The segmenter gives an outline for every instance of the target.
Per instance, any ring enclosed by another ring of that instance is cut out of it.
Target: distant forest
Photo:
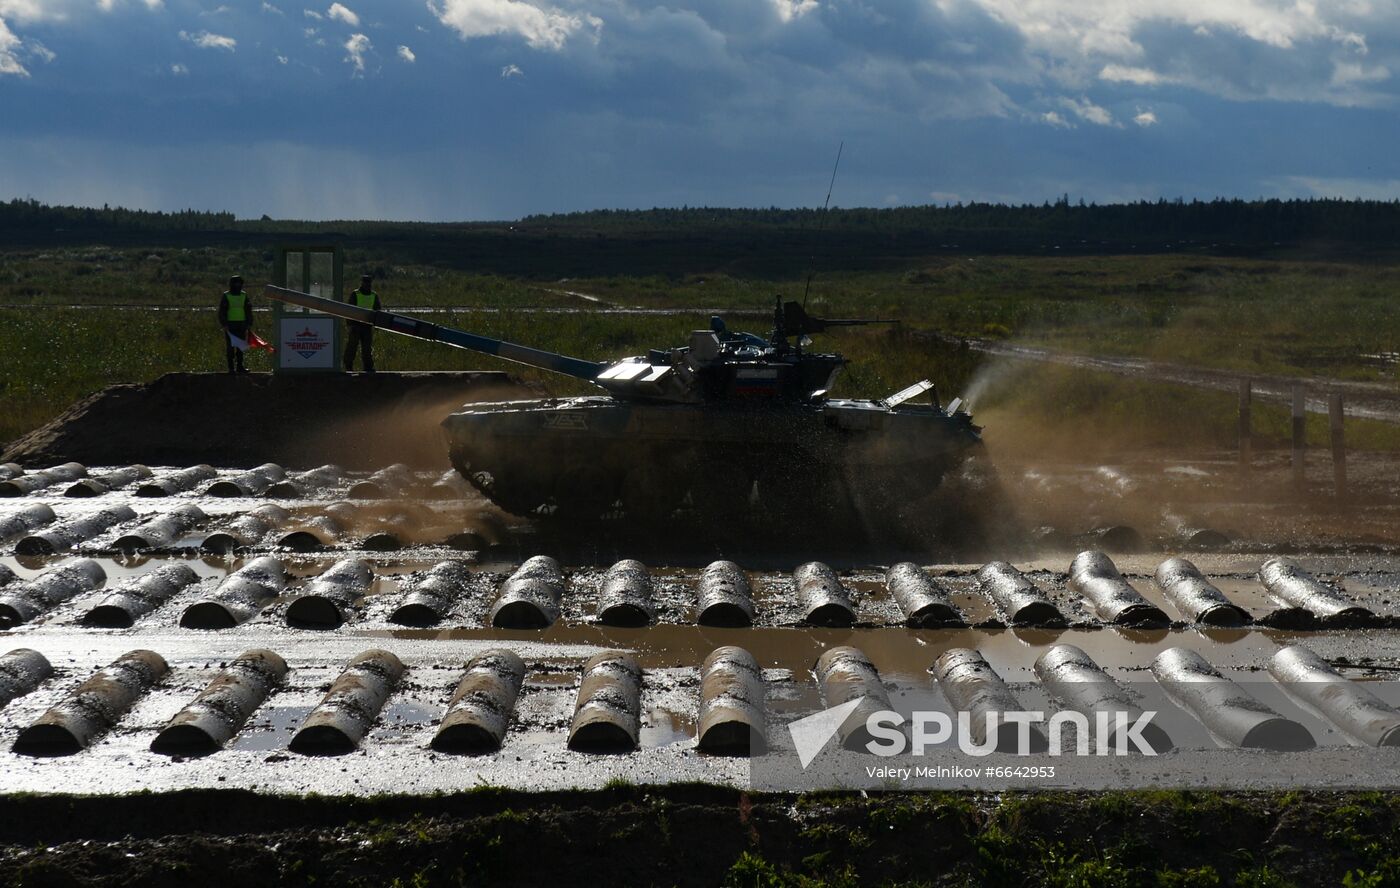
[[[744,229],[882,232],[951,232],[1027,234],[1119,242],[1128,239],[1253,243],[1329,239],[1374,243],[1395,241],[1400,235],[1400,201],[1322,199],[1266,200],[1164,200],[1102,205],[1072,202],[1067,195],[1051,203],[1014,205],[982,203],[874,208],[809,209],[692,207],[594,211],[528,216],[514,222],[422,223],[355,221],[236,220],[233,213],[196,211],[162,212],[109,207],[95,208],[45,205],[29,198],[0,203],[0,228],[9,230],[29,228],[81,231],[217,231],[370,234],[376,231],[429,232],[514,228],[539,232],[549,230],[587,234],[678,233]]]

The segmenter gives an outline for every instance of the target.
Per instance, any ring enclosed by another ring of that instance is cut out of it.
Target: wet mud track
[[[1260,748],[1209,700],[1167,695],[1160,704],[1175,750],[1209,753],[1187,759],[1169,754],[1094,778],[1094,767],[1067,765],[1058,778],[946,785],[979,789],[1188,785],[1322,787],[1391,785],[1400,761],[1385,732],[1369,734],[1299,691],[1317,675],[1277,666],[1280,650],[1310,651],[1324,667],[1392,707],[1400,703],[1391,679],[1400,668],[1400,556],[1381,546],[1364,554],[1293,542],[1283,563],[1275,546],[1171,537],[1182,520],[1139,525],[1132,553],[1105,551],[1087,568],[1075,559],[1082,549],[1111,551],[1124,536],[1092,516],[1064,520],[1038,552],[983,560],[839,556],[766,554],[725,566],[718,555],[643,547],[635,540],[567,542],[510,522],[442,473],[288,471],[276,466],[207,472],[153,466],[151,479],[116,468],[79,467],[87,477],[129,482],[96,496],[64,497],[76,470],[1,500],[0,652],[35,651],[0,660],[0,787],[7,792],[108,794],[217,789],[366,796],[466,791],[482,786],[531,791],[598,789],[614,784],[764,786],[754,759],[699,748],[706,711],[734,712],[733,694],[748,695],[747,721],[771,752],[792,753],[788,724],[833,703],[817,661],[837,647],[858,651],[895,708],[931,699],[948,712],[960,707],[949,656],[992,670],[1022,707],[1055,712],[1074,707],[1049,676],[1046,656],[1080,657],[1125,688],[1150,694],[1195,660],[1246,690],[1315,748]],[[703,666],[722,647],[748,652],[756,673],[737,675],[710,677]],[[139,484],[168,482],[178,488],[161,497],[134,495]],[[440,739],[449,725],[461,728],[457,741]],[[1094,484],[1121,486],[1090,471]]]

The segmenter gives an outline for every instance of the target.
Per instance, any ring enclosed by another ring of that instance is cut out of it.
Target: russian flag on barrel
[[[734,395],[739,396],[769,397],[778,395],[779,387],[779,369],[774,367],[741,367],[736,370],[734,381]]]

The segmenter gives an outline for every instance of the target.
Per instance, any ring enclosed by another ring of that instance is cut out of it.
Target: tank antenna
[[[831,195],[834,188],[834,183],[844,147],[844,139],[839,143],[838,152],[833,168],[828,190],[824,204],[822,218],[819,227],[819,233],[823,231],[828,213]],[[812,280],[815,272],[813,267],[809,267],[809,272],[804,290],[804,295],[802,304],[804,309],[806,308]]]

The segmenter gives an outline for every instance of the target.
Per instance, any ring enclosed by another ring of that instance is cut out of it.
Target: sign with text
[[[338,368],[335,351],[335,319],[328,317],[300,316],[293,315],[280,318],[278,349],[280,368],[288,370],[334,370]]]

